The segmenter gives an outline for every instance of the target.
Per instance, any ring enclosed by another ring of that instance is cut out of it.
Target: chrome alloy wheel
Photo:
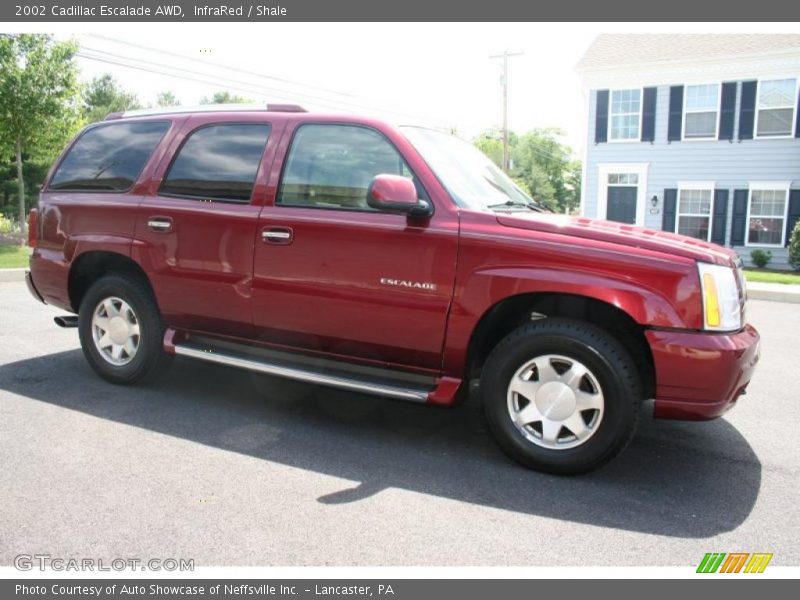
[[[605,405],[603,393],[595,376],[584,364],[572,358],[560,355],[550,354],[536,357],[526,363],[515,372],[509,383],[507,397],[508,412],[515,426],[528,440],[537,445],[551,450],[564,450],[582,445],[595,434],[602,420]]]
[[[124,300],[113,296],[104,299],[98,304],[93,313],[91,327],[92,335],[95,346],[100,356],[109,363],[115,366],[122,366],[128,364],[136,355],[140,342],[140,330],[139,321],[134,311]]]

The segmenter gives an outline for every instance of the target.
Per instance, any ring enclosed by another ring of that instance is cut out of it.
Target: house
[[[771,268],[789,268],[786,249],[791,231],[800,214],[800,128],[798,86],[800,79],[800,35],[702,34],[599,35],[577,65],[587,102],[588,127],[580,214],[670,231],[734,247],[748,265],[753,249],[760,248],[772,252]]]

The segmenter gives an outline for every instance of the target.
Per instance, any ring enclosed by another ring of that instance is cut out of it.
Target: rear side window
[[[161,194],[201,200],[217,200],[249,203],[256,175],[270,131],[270,124],[221,124],[203,127],[193,132],[183,145],[172,164],[161,188]]]
[[[149,122],[119,123],[98,126],[85,131],[75,143],[54,174],[48,188],[55,190],[96,191],[122,192],[131,188],[141,172],[153,151],[163,137],[169,127],[169,122]]]

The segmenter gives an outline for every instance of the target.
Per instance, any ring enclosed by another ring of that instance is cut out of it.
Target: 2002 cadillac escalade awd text
[[[292,105],[109,115],[104,122],[88,126],[63,153],[45,180],[39,203],[29,216],[29,243],[33,249],[27,283],[36,298],[77,315],[56,318],[60,325],[77,326],[85,357],[99,375],[117,384],[130,384],[160,374],[175,354],[348,390],[437,405],[454,405],[477,380],[489,427],[504,451],[526,466],[555,473],[578,473],[594,469],[621,451],[633,435],[643,399],[654,399],[655,417],[700,420],[718,417],[734,404],[747,386],[758,358],[759,336],[745,321],[746,291],[739,258],[728,249],[677,235],[622,224],[548,214],[478,151],[454,137],[422,128],[396,128],[372,119],[314,114]]]

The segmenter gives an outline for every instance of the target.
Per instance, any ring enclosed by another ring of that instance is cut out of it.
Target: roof
[[[800,52],[800,35],[796,34],[600,34],[595,40],[578,63],[578,70],[588,70],[633,65],[714,59],[730,57],[735,58],[744,56],[777,54],[794,51]]]

